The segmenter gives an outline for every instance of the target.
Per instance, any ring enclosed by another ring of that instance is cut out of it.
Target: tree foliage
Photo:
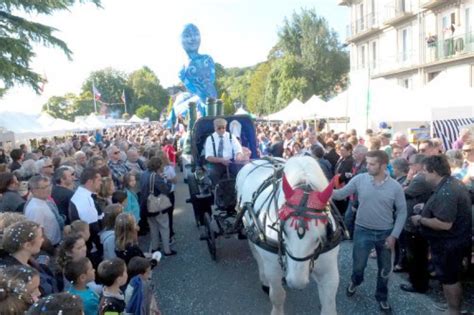
[[[140,69],[135,71],[130,74],[127,82],[128,86],[132,92],[131,97],[132,109],[138,108],[140,105],[151,104],[160,111],[167,105],[168,98],[168,94],[165,89],[161,86],[158,78],[154,72],[149,68],[145,66]]]
[[[221,93],[225,91],[233,102],[242,102],[250,112],[261,114],[267,114],[281,109],[295,98],[305,102],[314,94],[327,98],[333,95],[335,87],[344,87],[346,83],[345,79],[349,69],[349,56],[339,41],[336,32],[330,29],[326,20],[318,16],[314,10],[303,9],[298,13],[294,13],[290,19],[285,19],[278,33],[279,40],[269,53],[268,60],[254,67],[225,69],[223,75],[218,76],[218,85],[222,88]]]
[[[41,76],[30,68],[30,63],[35,54],[33,50],[33,44],[40,44],[50,47],[58,48],[64,52],[68,58],[71,58],[72,52],[64,41],[53,35],[58,30],[50,26],[31,21],[21,16],[25,13],[33,15],[50,15],[58,11],[67,10],[77,2],[83,3],[87,2],[91,2],[100,7],[101,0],[54,0],[42,1],[20,0],[2,0],[0,4],[0,80],[2,84],[0,87],[0,96],[4,94],[6,90],[12,87],[16,84],[24,84],[29,86],[39,93],[42,80]]]
[[[159,120],[159,118],[160,112],[154,107],[150,105],[141,105],[136,111],[136,115],[141,118],[146,118],[148,117],[151,121],[155,121]]]

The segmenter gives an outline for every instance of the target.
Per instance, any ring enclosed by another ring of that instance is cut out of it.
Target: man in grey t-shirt
[[[368,152],[366,156],[367,166],[367,173],[360,174],[354,177],[344,188],[334,191],[333,198],[339,200],[355,193],[358,195],[359,205],[356,216],[353,240],[353,271],[350,284],[347,289],[347,295],[351,296],[355,294],[357,286],[363,282],[364,272],[370,251],[375,247],[377,254],[377,262],[379,267],[375,297],[383,311],[390,310],[390,305],[387,300],[388,296],[388,279],[392,270],[394,245],[402,230],[406,220],[407,213],[405,197],[401,185],[387,174],[386,170],[389,159],[385,151],[377,150]]]

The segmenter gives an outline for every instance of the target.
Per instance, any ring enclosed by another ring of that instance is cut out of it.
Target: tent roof
[[[267,119],[272,120],[280,120],[284,121],[299,120],[305,117],[300,117],[303,112],[304,108],[304,104],[296,98],[285,107],[285,108],[275,113],[271,114],[267,117]]]
[[[134,114],[128,121],[128,122],[135,123],[140,123],[145,122],[145,120],[140,118],[136,115]]]

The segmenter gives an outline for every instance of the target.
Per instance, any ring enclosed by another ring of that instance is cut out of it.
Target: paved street
[[[235,238],[218,239],[217,263],[211,260],[205,242],[198,240],[198,231],[195,225],[191,206],[185,203],[188,193],[187,186],[181,182],[177,186],[176,196],[175,225],[177,240],[175,248],[178,252],[177,256],[164,259],[154,273],[154,280],[157,285],[159,303],[164,314],[270,314],[271,304],[267,295],[261,290],[256,263],[252,257],[246,241],[240,241]],[[345,289],[350,278],[351,260],[351,243],[346,241],[342,244],[339,259],[339,267],[341,279],[337,297],[337,309],[339,314],[379,314],[380,312],[374,298],[376,275],[376,260],[370,259],[366,274],[366,280],[351,299],[345,296]],[[432,282],[434,289],[429,295],[409,294],[400,290],[399,285],[405,282],[404,275],[395,274],[390,284],[390,301],[393,308],[393,314],[437,314],[432,304],[440,299],[440,293],[436,283]],[[286,314],[319,314],[319,302],[316,285],[313,281],[306,289],[301,291],[288,291],[285,307]],[[471,282],[465,295],[471,297],[470,306],[472,311],[473,286]]]

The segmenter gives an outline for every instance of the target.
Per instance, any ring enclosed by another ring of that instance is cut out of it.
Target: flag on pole
[[[101,94],[97,89],[95,86],[94,82],[93,84],[93,88],[92,86],[93,91],[93,95],[95,100],[99,101],[101,98]]]

